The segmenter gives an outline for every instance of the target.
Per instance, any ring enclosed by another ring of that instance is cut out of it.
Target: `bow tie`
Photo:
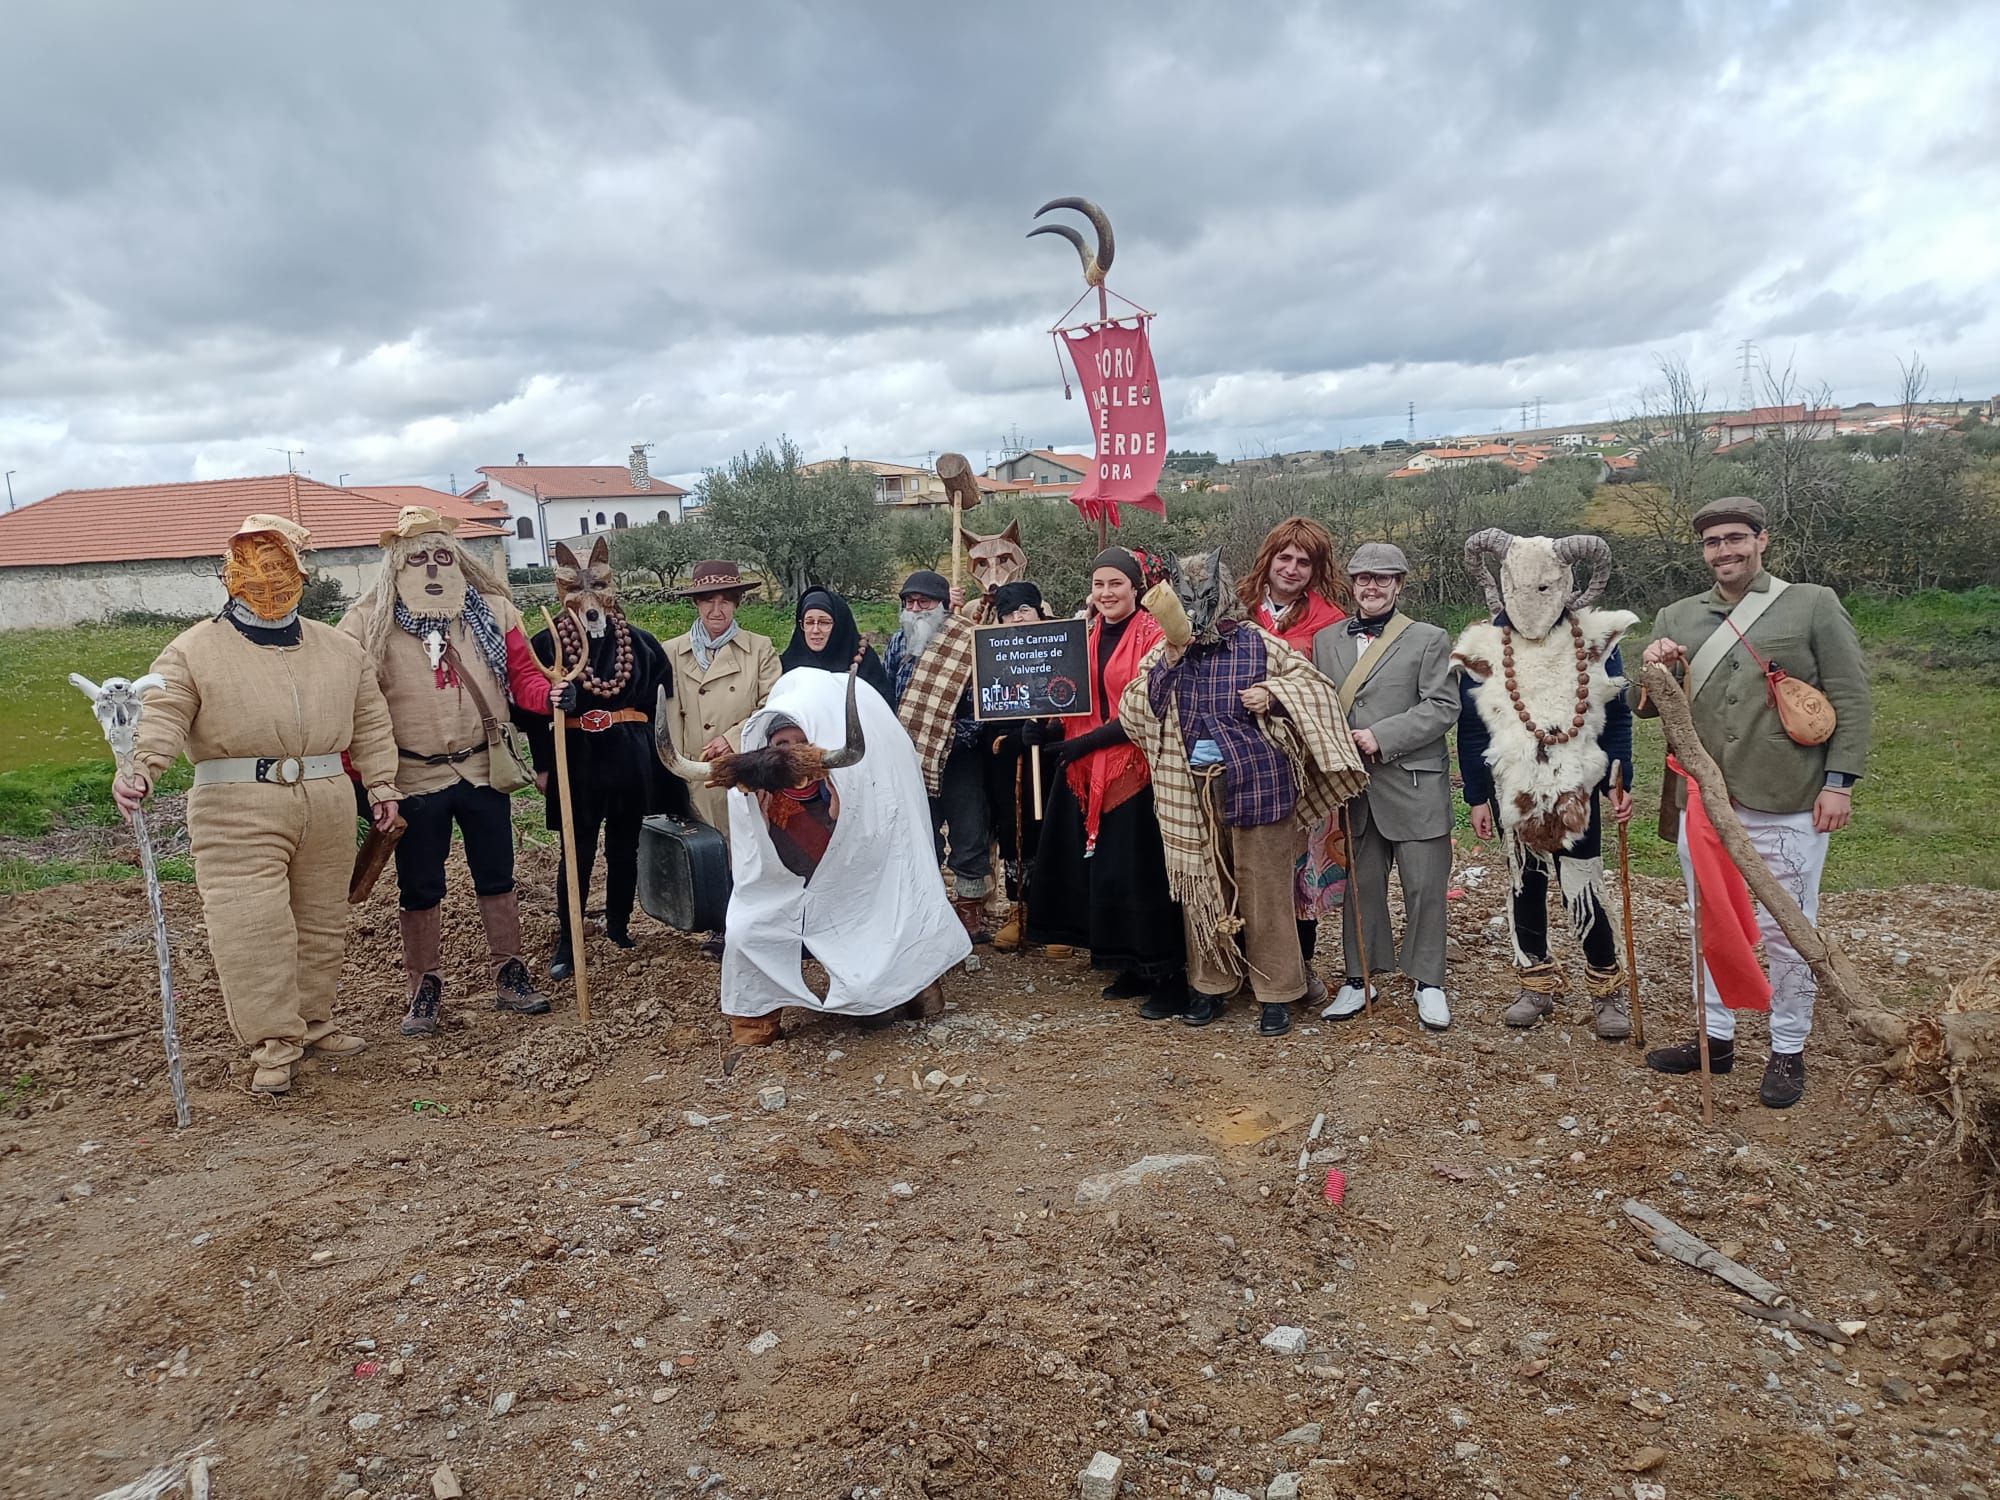
[[[1388,617],[1372,621],[1365,620],[1357,617],[1348,621],[1347,630],[1350,637],[1379,636],[1387,624]]]

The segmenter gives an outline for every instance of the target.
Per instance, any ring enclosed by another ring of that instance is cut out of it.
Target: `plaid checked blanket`
[[[1147,691],[1147,674],[1165,644],[1150,651],[1121,700],[1120,717],[1134,743],[1141,747],[1152,769],[1156,815],[1161,831],[1170,891],[1183,906],[1203,957],[1225,972],[1240,975],[1245,970],[1234,936],[1242,924],[1224,893],[1215,855],[1218,839],[1189,766],[1175,702],[1168,700],[1164,715],[1154,715]],[[1299,789],[1295,816],[1310,827],[1365,788],[1368,777],[1339,703],[1338,689],[1305,658],[1268,630],[1264,634],[1268,658],[1265,684],[1284,711],[1259,718],[1259,732],[1286,758]]]
[[[971,620],[956,615],[947,620],[919,659],[896,712],[911,737],[923,768],[928,794],[934,797],[939,794],[942,772],[952,745],[954,714],[972,675],[974,639]]]

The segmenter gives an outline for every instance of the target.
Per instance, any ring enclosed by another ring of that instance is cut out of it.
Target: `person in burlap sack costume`
[[[355,804],[342,755],[352,761],[378,828],[390,828],[398,815],[397,758],[388,709],[361,645],[329,626],[299,617],[308,533],[288,518],[253,513],[230,540],[222,574],[230,597],[220,614],[183,631],[150,667],[165,684],[146,698],[131,770],[114,782],[114,799],[129,816],[184,749],[196,766],[186,814],[211,950],[229,1023],[250,1054],[254,1091],[283,1095],[305,1055],[344,1059],[364,1049],[363,1039],[337,1029],[332,1004],[344,954],[347,887],[355,857]]]
[[[432,1036],[441,1025],[443,902],[454,823],[460,833],[486,940],[495,1008],[517,1015],[547,1014],[551,1003],[536,987],[525,962],[515,877],[511,797],[494,787],[486,721],[505,725],[511,705],[540,716],[550,713],[551,683],[534,661],[505,581],[491,574],[454,541],[458,523],[429,507],[405,507],[393,528],[381,534],[384,568],[372,588],[341,621],[340,630],[361,643],[375,667],[395,731],[406,832],[394,849],[408,1009],[400,1028],[404,1036]],[[575,683],[560,689],[574,708]]]

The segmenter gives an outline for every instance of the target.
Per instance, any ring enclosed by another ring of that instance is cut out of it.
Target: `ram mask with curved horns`
[[[1582,611],[1600,598],[1611,573],[1612,559],[1608,543],[1600,536],[1581,533],[1554,539],[1543,536],[1519,537],[1498,528],[1488,528],[1468,537],[1464,552],[1466,567],[1479,582],[1494,615],[1504,612],[1513,631],[1529,640],[1542,640],[1554,627],[1565,611]],[[1574,565],[1586,561],[1592,566],[1588,583],[1579,588],[1574,585]],[[1488,560],[1498,564],[1498,578]]]
[[[856,696],[858,662],[848,672],[846,696],[846,744],[832,751],[810,744],[775,746],[725,753],[708,763],[683,756],[672,738],[672,715],[664,687],[658,694],[654,723],[657,754],[665,768],[692,784],[725,789],[737,786],[749,791],[780,791],[798,787],[831,771],[858,764],[866,750]]]
[[[1027,237],[1043,234],[1058,235],[1068,240],[1079,254],[1086,282],[1090,287],[1100,287],[1104,284],[1115,255],[1115,241],[1111,225],[1104,211],[1092,201],[1072,196],[1051,200],[1036,211],[1036,218],[1060,208],[1074,210],[1089,220],[1094,228],[1097,245],[1094,256],[1078,229],[1062,224],[1041,225],[1030,231]]]

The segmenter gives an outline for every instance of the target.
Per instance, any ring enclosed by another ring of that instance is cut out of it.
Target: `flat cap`
[[[1760,533],[1767,529],[1768,517],[1766,507],[1756,499],[1742,496],[1717,498],[1698,509],[1692,519],[1692,529],[1698,535],[1711,526],[1730,521],[1742,522]]]
[[[919,570],[912,573],[905,579],[899,592],[898,598],[914,595],[944,601],[949,598],[949,585],[942,575],[932,570]]]
[[[1359,546],[1349,560],[1346,570],[1350,576],[1366,573],[1389,575],[1407,575],[1409,566],[1403,551],[1395,544],[1383,542],[1368,542]]]

